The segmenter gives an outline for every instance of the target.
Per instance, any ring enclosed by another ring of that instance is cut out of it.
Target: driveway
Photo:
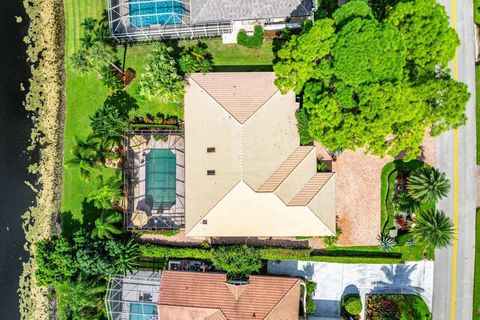
[[[364,304],[366,294],[375,293],[418,294],[423,298],[431,310],[432,306],[433,282],[433,261],[408,262],[404,264],[383,265],[379,264],[346,264],[298,261],[268,261],[268,273],[278,275],[300,276],[316,282],[317,288],[313,297],[317,308],[315,315],[325,317],[338,317],[340,313],[340,299],[346,294],[358,292]]]

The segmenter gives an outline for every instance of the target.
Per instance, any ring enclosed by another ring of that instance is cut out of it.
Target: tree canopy
[[[421,155],[421,145],[426,133],[434,136],[464,124],[466,120],[464,112],[469,96],[466,85],[451,79],[446,68],[448,61],[452,59],[459,44],[458,37],[448,23],[448,18],[443,7],[430,0],[416,0],[398,4],[387,11],[385,19],[376,19],[371,8],[365,1],[353,0],[338,8],[330,18],[319,19],[311,25],[306,25],[301,33],[293,36],[278,52],[274,70],[277,76],[276,85],[282,93],[292,90],[301,95],[308,119],[308,133],[329,150],[365,148],[366,152],[380,156],[389,155],[394,157],[404,151],[407,161]]]

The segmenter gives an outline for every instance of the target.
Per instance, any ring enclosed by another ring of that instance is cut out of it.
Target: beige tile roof
[[[283,96],[274,85],[274,74],[270,72],[195,74],[188,78],[185,97],[185,184],[186,235],[195,237],[218,236],[262,236],[331,235],[335,228],[326,225],[320,217],[335,218],[335,191],[330,192],[328,197],[321,197],[324,204],[287,206],[316,173],[316,155],[313,146],[300,147],[295,114],[298,107],[293,91]],[[214,147],[216,152],[206,152],[208,147]],[[215,175],[207,175],[207,170],[215,170]]]
[[[238,73],[212,73],[203,74],[192,74],[190,77],[223,107],[241,123],[244,123],[278,91],[276,87],[272,85],[275,78],[274,73],[266,72],[252,72],[248,74],[248,77]],[[256,85],[251,85],[253,80]]]
[[[226,274],[170,271],[164,271],[161,278],[159,299],[158,303],[161,318],[166,313],[170,314],[169,319],[186,320],[202,320],[206,318],[192,318],[192,310],[207,308],[210,314],[207,319],[226,319],[230,320],[251,319],[274,319],[269,314],[276,314],[275,310],[281,310],[285,319],[298,319],[300,292],[300,280],[295,278],[264,276],[250,276],[248,284],[241,286],[240,294],[232,294],[231,285],[227,284]],[[168,308],[174,308],[175,314],[169,312]],[[183,311],[177,307],[186,307]]]
[[[287,205],[294,206],[305,206],[309,204],[314,197],[322,188],[328,181],[333,175],[333,173],[326,172],[322,173],[316,173],[304,186]]]

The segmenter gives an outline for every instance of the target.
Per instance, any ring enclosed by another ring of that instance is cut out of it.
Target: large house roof
[[[251,319],[298,319],[300,292],[300,280],[295,278],[264,276],[250,276],[248,284],[240,285],[229,284],[225,274],[170,271],[163,271],[161,279],[158,309],[161,319],[170,320],[193,320],[216,319],[220,320]]]
[[[186,230],[188,236],[266,236],[333,235],[335,231],[335,176],[331,173],[316,173],[316,149],[312,146],[300,146],[295,113],[298,107],[293,91],[283,96],[274,85],[274,74],[270,72],[246,72],[242,73],[221,73],[193,74],[188,77],[185,99],[185,136]],[[209,170],[215,170],[214,175],[206,175]],[[207,152],[207,148],[215,148],[215,152]]]
[[[193,24],[198,23],[215,21],[236,20],[246,20],[270,18],[279,18],[308,16],[312,14],[314,6],[313,0],[285,0],[281,1],[275,0],[244,0],[240,1],[236,0],[190,0],[191,8],[191,20]]]

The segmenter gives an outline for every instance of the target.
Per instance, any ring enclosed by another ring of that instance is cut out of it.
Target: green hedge
[[[297,125],[297,129],[300,137],[300,144],[303,145],[308,145],[312,143],[313,143],[313,139],[310,134],[309,132],[308,121],[309,121],[307,113],[305,108],[301,108],[300,110],[296,112]]]
[[[252,36],[247,35],[246,31],[242,29],[238,32],[237,37],[237,43],[244,46],[249,47],[259,47],[262,45],[264,38],[264,32],[262,27],[258,25],[254,27],[254,32]]]
[[[376,247],[362,247],[358,249],[339,248],[323,250],[301,249],[275,248],[258,248],[262,259],[267,260],[293,260],[323,262],[350,263],[365,263],[382,264],[387,263],[389,264],[402,262],[404,257],[401,252],[385,252],[381,251]],[[212,252],[210,248],[190,247],[173,247],[151,244],[140,244],[141,255],[144,257],[165,259],[172,258],[186,258],[208,260],[212,260]],[[424,257],[420,256],[409,260],[420,260]]]
[[[480,0],[474,0],[474,5],[473,3],[474,9],[474,21],[476,24],[480,24]]]

